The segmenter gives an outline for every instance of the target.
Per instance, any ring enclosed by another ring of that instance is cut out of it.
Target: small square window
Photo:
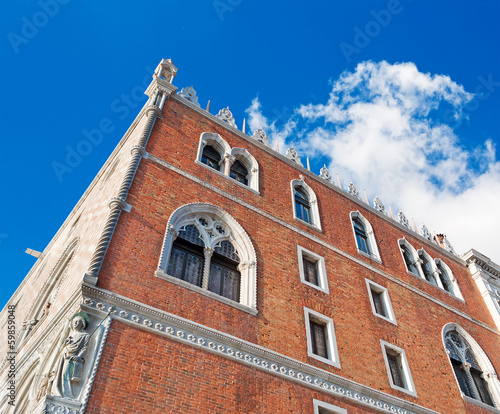
[[[298,245],[298,256],[300,277],[302,282],[326,293],[329,293],[328,283],[327,282],[324,258]]]
[[[307,341],[308,351],[308,355],[321,361],[340,368],[334,330],[333,320],[319,313],[304,307],[306,326]]]
[[[390,300],[388,292],[386,288],[371,281],[365,278],[366,281],[373,314],[392,323],[397,324]]]
[[[314,399],[313,401],[314,409],[314,414],[347,414],[347,410],[343,408]]]
[[[381,344],[389,380],[391,387],[400,391],[416,396],[416,392],[404,350],[400,348],[381,340]]]

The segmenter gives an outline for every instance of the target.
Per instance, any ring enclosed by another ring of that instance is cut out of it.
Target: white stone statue
[[[52,387],[52,394],[62,397],[69,398],[76,398],[75,393],[75,383],[79,383],[81,379],[83,369],[85,362],[85,358],[88,347],[90,336],[86,331],[89,322],[89,318],[87,314],[83,312],[79,312],[72,317],[71,324],[71,330],[69,335],[66,339],[56,367],[54,380]]]
[[[354,184],[351,182],[348,186],[348,193],[356,198],[361,200],[361,198],[359,192]]]
[[[385,214],[385,208],[384,206],[378,197],[377,195],[373,201],[373,207],[380,212]]]
[[[298,164],[298,165],[303,166],[303,165],[297,152],[293,147],[288,148],[286,151],[285,157],[286,157],[291,160]]]
[[[326,166],[325,164],[320,170],[320,178],[322,178],[331,183],[333,183],[333,177],[332,177],[330,172]]]
[[[401,224],[410,229],[411,229],[409,221],[403,212],[400,210],[398,214],[398,219],[400,223]]]

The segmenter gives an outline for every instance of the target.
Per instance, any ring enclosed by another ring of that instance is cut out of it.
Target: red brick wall
[[[375,411],[353,406],[333,397],[322,394],[298,384],[230,360],[128,326],[118,322],[113,322],[110,331],[85,413],[115,414],[146,413],[150,414],[179,413],[249,413],[261,414],[292,413],[313,413],[313,399],[317,399],[349,410],[349,414],[375,413]]]
[[[434,409],[440,410],[445,398],[451,412],[464,412],[462,399],[441,340],[441,330],[446,323],[456,322],[474,337],[500,373],[500,337],[478,325],[303,236],[212,191],[146,158],[141,163],[127,200],[132,206],[131,212],[122,214],[100,273],[98,286],[274,350],[380,390]],[[465,299],[464,303],[407,272],[396,241],[404,236],[416,248],[422,247],[422,241],[407,233],[311,177],[305,178],[318,197],[323,232],[313,230],[293,218],[290,181],[303,173],[174,100],[170,100],[165,104],[163,120],[157,120],[147,148],[148,152],[285,221],[429,294],[487,324],[495,326],[467,269],[460,263],[443,255],[441,249],[429,245],[424,248],[434,258],[441,258],[452,269]],[[174,209],[191,202],[204,202],[220,206],[234,217],[248,233],[256,250],[258,265],[258,315],[254,316],[208,297],[155,277],[167,222]],[[260,196],[210,170],[195,163],[201,132],[217,132],[233,147],[245,147],[259,162]],[[341,370],[307,356],[303,306],[324,314],[334,320]],[[381,350],[380,338],[405,349],[418,396],[414,398],[390,388]],[[297,244],[325,257],[330,293],[326,294],[301,283],[298,269]],[[358,209],[371,223],[379,243],[382,265],[358,254],[351,227],[349,213]],[[372,315],[365,277],[388,288],[397,321],[397,326]]]

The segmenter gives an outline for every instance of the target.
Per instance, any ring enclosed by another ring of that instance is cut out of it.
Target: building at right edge
[[[215,116],[201,108],[192,87],[178,92],[173,82],[177,69],[169,59],[161,62],[147,91],[149,100],[102,169],[0,315],[3,325],[10,306],[15,306],[20,323],[16,354],[19,373],[17,404],[26,411],[15,411],[4,397],[0,404],[6,412],[129,413],[278,413],[343,414],[378,413],[417,414],[500,413],[500,267],[473,249],[459,258],[443,234],[431,234],[424,226],[418,232],[401,212],[394,220],[377,197],[370,206],[352,184],[345,190],[336,185],[325,167],[319,176],[305,168],[293,147],[284,156],[270,147],[265,131],[259,130],[250,135],[238,129],[230,111],[224,108]],[[77,381],[63,374],[68,339],[76,330],[88,346],[85,353],[74,360],[79,372]],[[6,390],[7,366],[4,360],[0,371],[0,385]]]

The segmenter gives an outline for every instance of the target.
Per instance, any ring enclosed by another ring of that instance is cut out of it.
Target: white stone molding
[[[174,240],[173,233],[167,229],[173,227],[178,231],[188,225],[194,225],[199,231],[204,243],[205,247],[213,249],[222,242],[228,240],[233,244],[241,263],[255,263],[251,266],[242,266],[241,270],[240,295],[240,304],[256,310],[257,304],[257,263],[255,251],[252,241],[246,232],[236,220],[228,213],[219,207],[214,205],[202,203],[194,203],[181,206],[173,212],[168,221],[161,254],[159,259],[158,270],[167,275],[167,268]],[[157,272],[158,277],[162,274]],[[206,222],[205,226],[201,221]]]
[[[248,182],[248,187],[258,192],[259,190],[259,165],[257,161],[246,149],[242,148],[231,148],[231,155],[242,164],[244,165],[248,172],[247,178]]]
[[[354,184],[352,183],[354,182],[350,182],[350,183],[348,186],[348,193],[354,197],[360,200],[361,200],[361,197],[358,190]]]
[[[325,164],[320,170],[320,178],[321,178],[327,181],[332,184],[333,184],[333,177],[332,177],[330,172],[326,166]]]
[[[217,330],[205,326],[135,301],[131,299],[97,288],[89,286],[84,286],[84,296],[94,306],[82,305],[89,312],[100,312],[94,307],[97,302],[104,303],[106,307],[113,306],[117,308],[117,315],[112,316],[115,320],[189,346],[220,356],[283,378],[365,407],[373,409],[379,412],[405,414],[438,414],[437,412],[397,397],[390,395],[295,359]],[[151,326],[142,324],[145,319],[151,320]],[[123,311],[129,316],[125,318],[119,316]]]
[[[351,223],[353,233],[355,242],[358,248],[358,252],[373,259],[381,264],[381,258],[373,229],[369,221],[358,211],[354,211],[350,213]],[[367,238],[367,242],[369,251],[370,252],[366,253],[360,250],[357,244],[357,240],[354,225],[354,219],[357,219],[363,224]]]
[[[303,165],[299,156],[296,150],[292,147],[288,148],[286,151],[285,157],[286,157],[300,166],[303,167]]]
[[[378,197],[379,196],[376,196],[373,201],[373,205],[374,209],[380,212],[385,215],[385,207]]]
[[[204,147],[208,145],[211,146],[220,154],[221,158],[219,171],[225,173],[225,156],[231,154],[231,148],[227,142],[218,134],[209,132],[203,132],[200,137],[200,142],[198,148],[197,156],[196,160],[201,163],[202,161],[202,156]]]
[[[409,222],[409,221],[404,213],[400,210],[398,213],[398,219],[401,224],[411,230],[412,230],[411,226]]]
[[[252,138],[268,147],[270,146],[269,140],[266,133],[265,133],[263,129],[259,128],[260,129],[255,130],[252,136]]]
[[[199,107],[201,107],[200,106],[196,92],[192,86],[188,87],[182,88],[178,95],[189,101],[195,105]]]
[[[293,210],[293,216],[298,220],[320,231],[322,230],[317,197],[313,189],[305,182],[304,177],[300,176],[299,175],[300,179],[292,180],[290,184],[291,188],[291,194]],[[309,199],[310,208],[309,212],[310,214],[310,223],[307,223],[297,218],[295,203],[295,188],[301,188],[307,195]]]
[[[221,189],[201,179],[197,176],[183,170],[153,155],[149,155],[149,159],[164,168],[174,172],[195,183],[219,195],[240,205],[245,208],[262,216],[304,237],[357,264],[401,286],[426,299],[495,334],[500,335],[500,331],[483,322],[472,317],[466,313],[444,302],[406,282],[402,281],[400,277],[386,272],[357,257],[350,254],[327,242],[313,233],[302,229],[295,225],[279,218],[231,193]],[[465,265],[465,261],[458,257],[454,256],[443,250],[443,254],[460,265]],[[406,229],[396,222],[381,214],[373,211],[378,217],[390,221],[394,225],[404,231]],[[366,207],[366,204],[360,202],[360,205]],[[425,242],[425,238],[421,238],[421,241]],[[332,185],[331,189],[336,189]]]
[[[307,345],[307,352],[309,357],[314,358],[320,361],[340,369],[341,367],[336,340],[334,324],[333,319],[306,307],[304,307],[304,318],[306,331]],[[315,354],[313,350],[312,341],[312,334],[310,326],[311,322],[312,321],[323,325],[326,338],[327,352],[327,357]]]
[[[422,248],[417,251],[419,258],[423,261],[419,262],[422,272],[421,277],[422,275],[424,280],[444,290],[442,283],[439,277],[439,271],[434,260],[423,248]],[[435,283],[426,280],[425,275],[424,267],[423,258],[429,263],[430,268],[429,270],[433,279],[434,279]]]
[[[426,279],[425,278],[422,271],[421,264],[421,260],[416,249],[404,238],[398,240],[399,249],[401,254],[402,259],[408,272],[409,273],[422,279]],[[411,256],[411,262],[415,265],[417,272],[411,271],[408,266],[404,257],[403,246],[407,249]]]
[[[314,414],[348,414],[347,410],[322,401],[315,399],[313,400]]]
[[[449,354],[446,345],[447,334],[454,331],[462,338],[470,348],[474,358],[485,375],[483,377],[487,383],[490,393],[496,407],[500,407],[500,383],[494,367],[486,354],[481,347],[471,335],[457,323],[447,323],[442,330],[442,341],[444,349],[447,355]],[[492,411],[500,414],[500,410],[484,404],[480,401],[465,396],[461,391],[459,384],[457,379],[457,386],[460,391],[463,398],[472,403],[487,408]],[[467,361],[464,353],[468,350],[455,345],[453,345],[454,351],[460,354],[464,361]],[[449,358],[448,359],[451,371],[455,375],[453,367]]]
[[[463,255],[463,259],[466,260],[467,266],[477,286],[494,321],[500,331],[500,266],[474,249],[470,249],[467,253]]]
[[[220,110],[216,117],[229,125],[234,128],[238,128],[237,127],[235,123],[235,120],[231,112],[228,107]]]
[[[103,229],[84,277],[84,282],[96,285],[99,271],[101,267],[122,210],[126,205],[127,196],[144,153],[145,148],[157,117],[159,116],[160,108],[151,107],[146,110],[147,121],[142,132],[138,145],[133,147],[131,160],[121,184],[116,197],[114,197],[110,203],[110,210]],[[155,80],[159,79],[158,76]]]

